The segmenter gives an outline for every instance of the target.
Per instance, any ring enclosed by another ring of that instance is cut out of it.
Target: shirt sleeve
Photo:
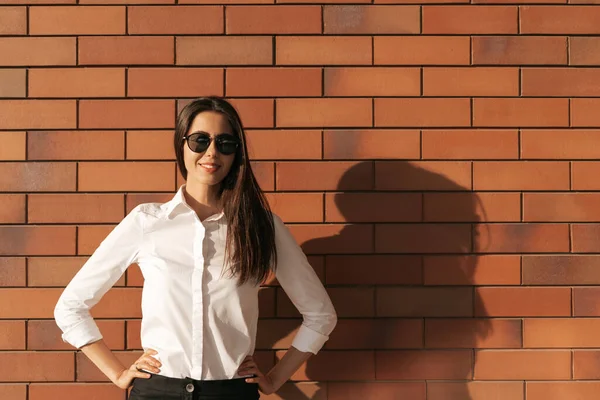
[[[306,256],[291,234],[289,230],[278,216],[273,214],[275,229],[275,239],[278,259],[276,270],[276,276],[283,289],[303,317],[303,322],[291,345],[301,351],[317,354],[329,337],[337,322],[337,316],[329,296],[320,280],[309,263]]]
[[[54,314],[55,320],[62,333],[62,340],[79,349],[85,345],[99,340],[103,338],[97,326],[90,313],[90,309],[96,305],[104,295],[124,273],[128,266],[136,261],[143,231],[142,224],[143,214],[138,206],[127,215],[109,234],[73,278],[62,293],[55,307]]]

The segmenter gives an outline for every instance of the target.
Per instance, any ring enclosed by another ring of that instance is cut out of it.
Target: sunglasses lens
[[[216,141],[217,148],[219,152],[225,155],[229,155],[235,153],[237,149],[239,141],[235,136],[227,134],[222,134],[224,135],[219,135]]]
[[[189,136],[188,140],[188,144],[191,150],[198,153],[203,152],[207,150],[210,144],[211,139],[207,135],[199,134],[194,134]]]

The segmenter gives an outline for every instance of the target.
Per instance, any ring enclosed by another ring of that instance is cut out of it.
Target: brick
[[[26,334],[25,329],[25,321],[0,321],[0,349],[5,350],[25,350],[25,338]]]
[[[301,319],[259,319],[258,324],[258,334],[256,347],[259,349],[288,349],[294,338],[297,333],[302,321]]]
[[[600,322],[598,319],[579,318],[556,318],[542,319],[532,318],[524,320],[523,331],[524,338],[523,347],[530,348],[569,348],[574,347],[578,348],[597,347],[599,342]]]
[[[519,191],[542,190],[569,190],[569,165],[567,162],[553,161],[537,161],[533,162],[515,161],[483,161],[474,163],[473,170],[474,190],[514,190]]]
[[[317,130],[250,130],[245,132],[247,140],[247,145],[250,159],[255,160],[270,160],[321,159],[321,150],[322,144],[321,135],[321,131]]]
[[[344,5],[340,6],[324,6],[324,34],[416,34],[421,33],[421,26],[420,8],[416,6],[375,6],[369,5],[355,6]]]
[[[374,399],[378,398],[381,399],[398,400],[403,399],[422,400],[426,400],[426,386],[424,382],[332,382],[328,384],[328,400],[341,400],[353,398]]]
[[[384,319],[340,319],[336,328],[332,333],[329,340],[325,343],[325,349],[393,349],[422,348],[423,344],[423,322],[419,319],[396,319],[386,318]]]
[[[568,160],[579,159],[594,159],[600,157],[600,150],[595,145],[600,137],[600,130],[569,129],[567,130],[521,130],[521,159],[564,159]]]
[[[425,351],[415,350],[409,351],[378,351],[376,354],[376,375],[378,380],[417,380],[464,379],[471,376],[473,367],[472,364],[472,351],[466,350],[429,350]]]
[[[224,74],[222,69],[203,68],[130,68],[128,72],[127,94],[131,97],[192,97],[200,93],[205,93],[219,96],[223,96],[223,76]]]
[[[478,380],[552,380],[570,379],[571,355],[570,351],[562,350],[481,350],[476,352],[477,361],[475,365],[474,378]],[[530,368],[529,365],[535,365],[535,368]]]
[[[232,105],[237,111],[243,123],[245,129],[252,128],[270,128],[274,126],[274,99],[228,99]],[[183,107],[188,104],[192,100],[179,100],[177,103],[177,109],[179,113]]]
[[[271,162],[252,162],[251,165],[254,174],[262,190],[269,191],[275,190],[275,174],[274,169],[275,163]]]
[[[379,161],[375,163],[375,189],[380,190],[392,190],[427,191],[432,190],[455,191],[463,191],[471,189],[471,163],[458,161],[428,162]]]
[[[86,382],[86,384],[93,382],[110,382],[109,380],[84,353],[80,352],[75,353],[76,375],[75,382]],[[125,352],[115,351],[113,353],[117,359],[121,362],[122,365],[129,367],[142,355],[142,351],[132,352]],[[122,390],[121,393],[125,394]],[[69,380],[73,382],[73,379]]]
[[[465,222],[469,221],[476,222],[519,222],[521,219],[521,201],[519,193],[487,192],[477,193],[473,192],[471,193],[424,193],[423,216],[423,220],[427,222]]]
[[[137,35],[158,34],[218,34],[223,33],[224,22],[223,19],[223,7],[217,6],[205,6],[201,7],[193,6],[178,5],[176,6],[135,6],[129,7],[128,14],[128,33]]]
[[[76,128],[76,102],[73,100],[0,100],[0,129],[51,129]]]
[[[116,399],[123,399],[124,391],[112,383],[108,384],[68,383],[70,384],[60,383],[62,384],[30,384],[29,395],[29,400],[42,400],[52,398],[59,398],[63,396],[67,393],[74,398],[85,398],[91,400]]]
[[[0,237],[2,237],[2,243],[0,246],[0,255],[73,255],[75,250],[75,231],[74,227],[64,226],[5,226],[0,228]]]
[[[321,7],[312,5],[307,6],[297,5],[258,5],[248,6],[241,5],[226,8],[226,34],[321,34]]]
[[[365,3],[369,3],[369,1],[367,0],[324,0],[318,3],[321,4],[330,4],[341,3],[348,4]],[[276,2],[279,3],[314,3],[314,0],[280,0]],[[242,1],[247,1],[245,0],[239,0]]]
[[[0,194],[0,223],[5,224],[12,223],[25,223],[26,207],[25,205],[26,203],[25,195],[11,194]]]
[[[153,4],[173,4],[176,2],[173,0],[80,0],[79,3],[82,4],[99,4],[103,5],[108,4],[142,4],[146,5]]]
[[[77,255],[91,255],[99,245],[108,235],[114,228],[114,225],[83,225],[78,227],[77,238]]]
[[[259,315],[263,318],[275,317],[275,303],[277,288],[266,288],[264,287],[259,290],[258,300],[259,302]]]
[[[70,344],[63,341],[61,337],[62,331],[59,329],[54,320],[37,320],[28,322],[27,347],[28,350],[75,350]],[[103,336],[103,340],[111,350],[119,350],[124,348],[124,321],[100,320],[96,322]]]
[[[360,36],[278,36],[275,40],[276,65],[368,65],[372,64],[372,42],[370,37]]]
[[[485,232],[490,237],[485,241],[486,246],[479,251],[483,253],[528,253],[551,252],[569,252],[569,230],[567,224],[535,223],[525,223],[523,224],[491,224],[480,227],[480,230]]]
[[[171,37],[164,37],[156,36],[152,37],[130,36],[107,36],[105,37],[81,37],[78,39],[79,47],[79,65],[161,65],[174,63],[174,39]]]
[[[470,382],[428,382],[427,387],[428,400],[460,400],[464,399],[475,400],[524,400],[524,382],[498,382],[472,381]]]
[[[334,255],[326,257],[326,281],[328,284],[343,285],[413,285],[422,284],[422,270],[421,266],[422,262],[421,257],[417,256],[387,255]],[[369,273],[365,274],[364,269],[367,264],[369,267]]]
[[[423,262],[423,279],[425,285],[520,285],[521,281],[521,257],[517,255],[453,255],[451,256],[425,256]]]
[[[517,68],[495,67],[473,67],[437,68],[432,68],[426,67],[423,71],[423,95],[428,96],[519,96],[519,71]]]
[[[126,12],[125,7],[111,6],[96,6],[92,7],[74,6],[63,6],[61,7],[49,6],[30,7],[29,22],[29,34],[35,35],[125,35],[126,25]]]
[[[27,154],[29,160],[116,160],[123,159],[124,155],[124,131],[87,131],[80,130],[76,131],[28,131]]]
[[[600,69],[576,68],[526,68],[522,70],[522,96],[562,96],[566,97],[585,96],[598,96],[600,93]]]
[[[290,396],[305,396],[305,398],[309,398],[315,400],[326,400],[326,391],[330,383],[300,382],[287,382],[278,391],[268,396],[262,395],[261,397],[265,400],[284,400],[290,398]]]
[[[546,221],[563,222],[592,222],[596,221],[600,222],[600,194],[594,193],[525,193],[523,200],[523,220],[527,221],[548,222]]]
[[[579,317],[600,316],[600,290],[596,287],[575,287],[573,290],[573,306],[574,316]]]
[[[600,34],[600,9],[592,7],[568,5],[564,6],[524,6],[520,7],[520,33],[527,34],[571,34],[575,35],[590,34]]]
[[[351,352],[337,351],[322,352],[312,357],[308,362],[303,364],[291,377],[292,380],[322,380],[326,381],[331,380],[375,380],[375,368],[374,355],[372,351],[355,351]],[[281,359],[286,352],[281,351],[277,351],[277,358]]]
[[[76,65],[76,38],[36,37],[18,38],[12,37],[10,38],[0,38],[0,66],[45,66]]]
[[[26,286],[26,262],[25,258],[17,257],[0,257],[0,287],[15,286]]]
[[[388,159],[393,158],[400,159],[404,158],[411,159],[416,159],[420,158],[421,146],[420,130],[395,130],[389,129],[379,130],[359,130],[351,129],[349,130],[326,130],[323,135],[324,141],[324,159],[351,159],[355,160],[364,159]]]
[[[470,38],[461,36],[374,36],[374,65],[470,65]]]
[[[516,319],[509,320],[497,319],[435,319],[425,320],[425,347],[441,349],[448,348],[520,348],[522,340],[521,325],[521,321]]]
[[[586,66],[584,65],[597,66],[600,62],[600,38],[596,37],[571,37],[569,40],[569,64],[575,66]]]
[[[454,127],[467,126],[471,126],[471,111],[470,100],[465,98],[377,98],[374,100],[375,124],[376,127],[439,127],[450,126]]]
[[[320,193],[267,193],[267,199],[273,212],[277,214],[285,222],[323,222],[323,195]]]
[[[419,287],[376,287],[376,316],[381,317],[473,317],[473,288],[451,288],[439,287],[435,288]]]
[[[71,68],[66,69],[62,68],[54,69],[31,69],[29,72],[29,96],[34,97],[64,97],[69,98],[78,97],[82,98],[91,97],[123,97],[125,94],[125,70],[114,68],[85,68],[81,69]]]
[[[0,20],[2,23],[0,26],[0,35],[27,35],[27,11],[26,7],[0,7]]]
[[[0,164],[0,190],[8,192],[33,192],[56,191],[74,191],[76,186],[76,167],[74,163],[54,163],[46,162],[24,163],[17,163],[7,162]]]
[[[600,225],[596,224],[572,224],[572,252],[577,253],[585,253],[592,252],[594,253],[599,251],[598,240],[600,236]]]
[[[450,6],[424,6],[422,20],[422,33],[427,34],[514,34],[518,33],[518,10],[516,6],[452,5]]]
[[[173,131],[128,131],[126,135],[126,148],[128,160],[149,160],[175,160],[175,154],[173,146]]]
[[[176,61],[177,65],[269,65],[273,63],[273,45],[271,37],[263,36],[218,36],[208,37],[178,37],[176,41]]]
[[[467,130],[462,130],[451,129],[447,130],[423,130],[422,135],[423,159],[446,159],[450,160],[463,159],[517,159],[519,156],[519,134],[517,130],[487,130],[483,129]]]
[[[4,352],[0,354],[0,367],[0,374],[5,382],[65,381],[71,381],[75,378],[74,371],[74,353],[60,352]]]
[[[567,398],[571,400],[583,400],[595,396],[600,388],[600,383],[596,382],[586,382],[581,381],[577,382],[526,382],[526,391],[527,399],[532,400],[561,400]]]
[[[374,305],[374,289],[367,287],[348,288],[340,287],[338,288],[329,288],[328,293],[335,308],[336,312],[340,318],[349,317],[373,317],[375,308]],[[279,288],[277,294],[277,316],[286,318],[293,317],[300,317],[300,314],[293,304],[289,299],[283,289]]]
[[[600,186],[597,179],[594,179],[596,171],[600,171],[600,163],[592,161],[572,162],[572,173],[571,190],[597,190]]]
[[[523,284],[534,285],[592,285],[600,283],[600,278],[599,261],[597,256],[575,255],[531,255],[527,256],[523,256]]]
[[[278,162],[276,182],[278,190],[302,190],[306,191],[331,190],[368,190],[373,188],[372,179],[372,163],[342,162]]]
[[[573,353],[573,379],[600,379],[600,374],[598,371],[598,364],[600,361],[600,352],[596,350],[575,350]]]
[[[26,83],[26,69],[0,69],[0,97],[7,98],[22,98],[26,97],[27,84]]]
[[[473,100],[473,126],[505,127],[509,126],[520,127],[564,127],[569,126],[569,103],[568,99],[512,98],[504,98],[487,99],[477,98]]]
[[[41,318],[53,318],[54,308],[63,289],[50,289],[10,288],[8,289],[0,289],[0,298],[2,301],[0,307],[0,315],[2,319],[18,319]]]
[[[52,194],[41,194],[37,195],[30,195],[28,199],[28,223],[118,223],[124,216],[124,196],[120,194],[102,194],[98,195],[78,194],[68,194],[64,195]]]
[[[26,133],[14,131],[15,132],[0,132],[0,160],[24,160],[26,153]]]
[[[91,315],[95,318],[109,318],[113,319],[120,318],[141,318],[141,298],[142,288],[112,288],[106,293],[100,301],[91,311]]]
[[[175,186],[174,177],[174,163],[170,162],[90,162],[79,164],[79,191],[173,191]],[[152,180],[139,179],[144,176],[153,176]]]
[[[324,92],[326,96],[419,96],[421,93],[421,74],[418,68],[384,68],[360,67],[358,68],[325,68],[324,77]]]
[[[135,265],[130,266],[126,272],[127,286],[130,287],[142,287],[144,282],[144,279],[140,269],[138,265],[134,264]]]
[[[141,320],[128,320],[126,323],[126,332],[127,338],[126,349],[131,349],[142,350],[141,340],[140,336],[141,328]]]
[[[473,65],[567,65],[567,41],[565,37],[523,36],[479,36],[472,39],[472,60]]]
[[[116,128],[174,128],[175,103],[170,100],[82,100],[79,105],[79,123],[80,127],[85,128],[115,129]]]
[[[422,200],[420,194],[410,193],[339,193],[333,194],[326,194],[325,212],[326,222],[417,222],[422,220]],[[364,204],[379,204],[374,208],[366,208]]]
[[[74,276],[81,268],[88,259],[85,257],[33,257],[28,259],[28,276],[27,287],[48,287],[65,286],[71,281]],[[118,286],[123,286],[125,281],[123,277],[114,284]]]
[[[571,316],[571,293],[570,288],[538,287],[483,287],[476,289],[475,315],[480,316],[501,317],[536,317]]]
[[[576,127],[596,127],[600,126],[600,118],[597,116],[595,111],[600,103],[597,99],[589,99],[575,98],[571,100],[570,112],[571,110],[571,126]]]
[[[277,112],[276,117],[276,125],[279,127],[319,127],[323,126],[328,127],[341,127],[372,126],[372,104],[370,99],[332,98],[314,98],[310,99],[276,99]]]
[[[226,75],[226,92],[228,96],[247,97],[289,97],[320,96],[322,91],[322,76],[321,69],[315,68],[228,68]]]
[[[349,225],[336,224],[332,225],[294,225],[290,226],[290,230],[296,241],[301,245],[304,252],[309,255],[318,254],[364,254],[373,252],[373,227],[365,224]]]
[[[2,384],[0,387],[0,395],[3,400],[23,400],[27,399],[27,390],[28,385],[24,384]]]

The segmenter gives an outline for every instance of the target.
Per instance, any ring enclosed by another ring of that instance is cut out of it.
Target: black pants
[[[189,378],[181,379],[152,374],[150,378],[134,378],[129,400],[188,400],[258,400],[260,396],[258,389],[258,384],[246,383],[244,379],[218,380],[202,381]]]

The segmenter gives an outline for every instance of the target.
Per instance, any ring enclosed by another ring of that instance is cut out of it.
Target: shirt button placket
[[[199,379],[202,373],[203,353],[203,327],[204,323],[203,316],[203,281],[204,269],[203,242],[205,234],[204,227],[196,216],[196,222],[195,236],[193,244],[194,250],[194,267],[192,279],[193,310],[192,321],[193,353],[193,372],[199,375],[194,378]]]

